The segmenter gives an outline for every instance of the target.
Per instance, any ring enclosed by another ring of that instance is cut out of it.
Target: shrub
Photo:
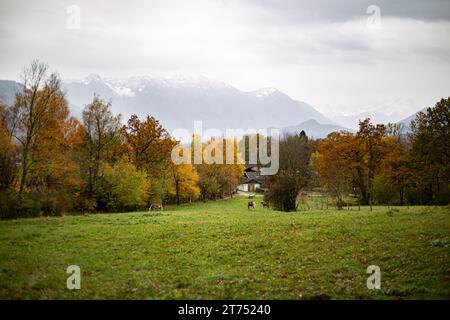
[[[41,207],[43,215],[50,216],[61,216],[65,213],[73,211],[74,207],[73,201],[73,197],[68,194],[64,192],[60,192],[56,193],[42,196],[41,200]]]
[[[97,203],[95,199],[84,195],[76,194],[74,198],[74,204],[73,206],[75,211],[80,213],[95,212],[95,211],[97,207]]]
[[[52,197],[46,197],[41,200],[41,208],[44,215],[54,216],[58,214],[57,203],[57,202],[56,198]]]
[[[5,192],[0,195],[0,219],[11,219],[33,217],[39,217],[42,211],[42,207],[40,201],[36,199],[36,196],[32,195],[24,194],[20,196],[16,193],[12,191],[8,191],[10,192]]]
[[[395,189],[385,184],[381,179],[377,178],[375,178],[373,182],[374,195],[374,199],[375,203],[380,204],[392,204],[399,203],[399,200],[397,195],[398,193]]]

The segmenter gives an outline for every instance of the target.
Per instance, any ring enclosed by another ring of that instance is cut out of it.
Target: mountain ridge
[[[121,113],[126,120],[131,114],[136,114],[140,117],[154,116],[171,132],[176,129],[182,128],[191,131],[195,120],[202,120],[204,129],[213,128],[225,131],[227,129],[253,129],[280,128],[282,133],[294,133],[303,130],[311,137],[318,138],[324,138],[330,132],[343,130],[354,132],[355,128],[348,126],[342,126],[338,121],[334,121],[326,117],[307,103],[296,100],[274,87],[268,87],[250,91],[242,91],[223,82],[214,80],[204,77],[195,77],[175,76],[170,78],[143,76],[137,76],[121,78],[104,78],[97,74],[91,74],[81,79],[68,79],[63,81],[63,87],[67,96],[70,110],[74,116],[81,118],[83,107],[92,100],[94,93],[98,94],[102,99],[112,102],[112,108],[115,113]],[[0,80],[0,99],[9,105],[14,101],[15,92],[21,88],[21,84],[11,80]],[[399,122],[402,126],[402,132],[408,132],[410,120],[416,117],[417,112]]]
[[[205,128],[229,129],[258,129],[272,127],[283,127],[300,123],[310,119],[314,119],[323,124],[336,124],[311,106],[301,101],[297,101],[275,88],[265,88],[245,92],[219,81],[211,80],[205,77],[185,78],[155,78],[149,77],[111,78],[103,78],[97,75],[91,75],[81,80],[69,80],[64,82],[64,86],[67,90],[68,99],[73,105],[81,107],[90,102],[94,93],[98,94],[105,100],[112,100],[112,107],[114,112],[123,114],[126,118],[133,114],[143,117],[150,114],[159,119],[170,131],[179,128],[192,129],[194,121],[202,120]]]

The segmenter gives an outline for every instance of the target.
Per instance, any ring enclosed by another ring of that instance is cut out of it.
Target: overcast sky
[[[326,114],[356,112],[379,105],[391,113],[397,108],[406,109],[405,113],[411,113],[425,105],[432,105],[438,98],[450,96],[450,1],[441,0],[393,1],[325,1],[321,0],[297,1],[269,0],[147,1],[47,1],[0,0],[0,78],[17,80],[20,69],[35,58],[45,61],[64,78],[80,78],[92,73],[108,77],[123,77],[137,75],[163,76],[182,75],[200,75],[226,82],[244,91],[267,87],[275,87],[294,98],[307,102]],[[80,7],[80,25],[78,30],[73,13],[66,13],[70,4]],[[378,9],[366,11],[371,4],[380,8],[380,20],[376,19]]]

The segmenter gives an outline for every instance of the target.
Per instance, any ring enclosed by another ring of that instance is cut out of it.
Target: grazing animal
[[[163,207],[162,203],[154,203],[156,204],[151,204],[150,209],[149,207],[149,211],[151,211],[158,210],[163,211]]]
[[[267,202],[262,201],[261,204],[263,207],[264,208],[269,208],[269,203]]]
[[[252,208],[255,209],[256,209],[256,202],[254,201],[249,201],[248,204],[248,209]]]
[[[299,196],[299,204],[300,204],[302,208],[309,210],[310,209],[307,199],[308,201],[308,193],[303,191],[302,191]]]

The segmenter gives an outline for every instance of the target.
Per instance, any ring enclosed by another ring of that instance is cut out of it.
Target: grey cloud
[[[421,0],[355,0],[340,1],[332,0],[317,0],[295,1],[263,0],[246,0],[252,4],[264,8],[293,21],[316,20],[323,20],[342,21],[351,19],[355,17],[366,15],[366,8],[371,5],[376,5],[380,7],[382,16],[409,18],[429,21],[432,20],[450,20],[450,1],[442,0],[429,0],[425,1]]]
[[[331,106],[344,105],[357,108],[361,101],[410,97],[419,105],[448,93],[450,66],[450,1],[418,1],[352,0],[344,1],[306,0],[198,0],[187,3],[182,0],[134,0],[128,1],[48,0],[36,1],[14,0],[0,0],[0,78],[15,79],[21,68],[35,58],[45,61],[67,78],[76,78],[92,73],[115,77],[138,75],[201,74],[230,83],[243,90],[253,90],[259,87],[274,86],[300,100],[305,100],[324,110]],[[81,30],[69,31],[66,27],[66,5],[78,4],[82,11]],[[382,19],[381,30],[372,33],[367,30],[366,8],[373,4],[380,6]]]

